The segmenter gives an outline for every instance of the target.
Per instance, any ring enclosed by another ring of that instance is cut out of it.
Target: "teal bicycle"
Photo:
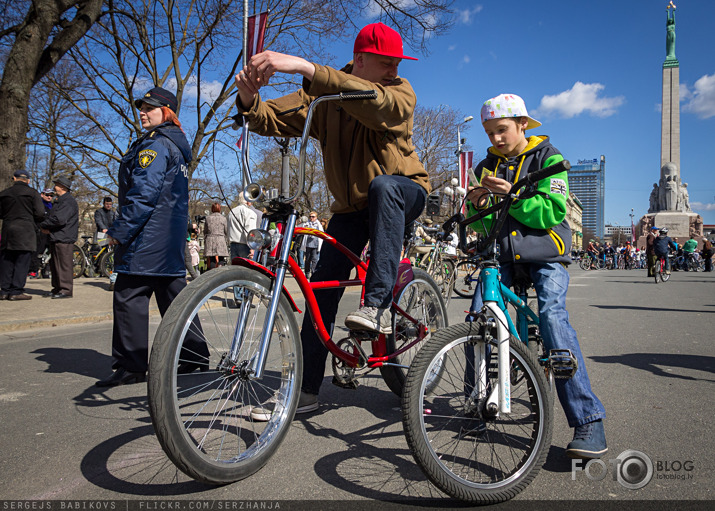
[[[567,160],[528,175],[513,185],[511,190],[496,204],[465,220],[461,214],[453,217],[442,225],[447,234],[459,224],[460,247],[463,252],[477,252],[471,261],[479,267],[479,287],[484,305],[481,311],[471,313],[471,321],[441,329],[425,342],[411,364],[402,396],[403,425],[409,446],[416,461],[431,482],[453,498],[476,504],[495,503],[510,499],[524,489],[534,478],[545,461],[551,442],[553,417],[552,406],[553,378],[570,378],[576,370],[576,360],[568,349],[545,353],[539,331],[539,315],[528,306],[530,282],[527,275],[514,276],[515,292],[501,284],[496,238],[506,219],[508,209],[516,201],[539,194],[534,183],[571,167]],[[466,244],[465,226],[492,214],[496,215],[490,231],[473,251]],[[507,304],[515,308],[515,320],[509,315]]]

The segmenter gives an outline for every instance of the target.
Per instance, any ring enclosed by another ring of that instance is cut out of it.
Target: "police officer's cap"
[[[142,107],[140,106],[144,103],[157,107],[161,107],[166,106],[176,113],[178,104],[177,98],[174,94],[163,88],[159,87],[155,87],[148,92],[141,98],[135,99],[134,103],[137,109]]]

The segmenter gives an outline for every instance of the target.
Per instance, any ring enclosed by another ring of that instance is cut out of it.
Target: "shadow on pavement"
[[[87,481],[101,488],[130,495],[157,496],[172,496],[192,494],[209,490],[213,487],[195,481],[181,473],[165,455],[154,435],[153,426],[142,426],[107,440],[92,448],[82,459],[80,469]]]
[[[648,371],[657,376],[695,381],[715,381],[707,378],[697,378],[676,373],[665,370],[662,368],[676,368],[715,373],[715,357],[696,355],[657,353],[634,353],[628,354],[609,356],[593,356],[589,359],[599,363],[616,363],[634,368]]]
[[[38,355],[37,360],[44,362],[49,365],[45,371],[46,373],[74,373],[80,375],[98,379],[108,376],[111,372],[112,357],[100,353],[95,350],[87,349],[59,348],[42,348],[31,352]]]
[[[624,309],[632,310],[654,312],[680,312],[703,313],[715,313],[715,311],[687,309],[664,308],[645,306],[617,305],[591,305],[591,307],[610,310],[626,310]]]

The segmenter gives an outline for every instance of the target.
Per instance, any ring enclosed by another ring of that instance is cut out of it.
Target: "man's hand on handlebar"
[[[290,74],[300,74],[308,80],[312,80],[316,69],[313,64],[300,57],[269,51],[265,51],[253,56],[235,78],[235,82],[238,89],[241,105],[245,108],[251,105],[258,91],[262,86],[267,85],[271,77],[278,72]]]

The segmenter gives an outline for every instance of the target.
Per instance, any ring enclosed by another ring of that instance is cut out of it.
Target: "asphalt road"
[[[246,480],[223,487],[209,487],[190,480],[170,463],[154,438],[143,384],[99,390],[93,383],[110,372],[111,321],[97,323],[28,330],[0,335],[0,413],[2,428],[0,439],[0,499],[126,499],[221,499],[321,502],[315,509],[359,501],[399,502],[417,506],[457,505],[430,485],[412,460],[402,432],[398,400],[376,376],[354,391],[338,389],[326,378],[320,397],[321,411],[296,421],[276,456],[261,471]],[[619,500],[714,500],[715,406],[715,273],[674,273],[670,282],[656,285],[641,271],[584,271],[573,267],[568,307],[579,336],[593,387],[606,406],[609,452],[604,459],[608,471],[572,472],[572,462],[563,455],[572,433],[557,402],[553,439],[547,462],[532,484],[513,501],[542,500],[614,501]],[[629,490],[615,480],[612,460],[627,449],[646,453],[655,467],[652,481],[640,490]],[[461,321],[468,302],[455,296],[450,303],[450,322]],[[356,294],[347,294],[340,311],[343,316],[355,307]]]

